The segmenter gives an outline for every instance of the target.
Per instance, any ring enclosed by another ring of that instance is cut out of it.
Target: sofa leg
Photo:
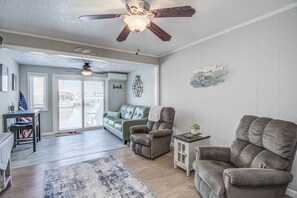
[[[127,144],[127,140],[125,140],[124,139],[123,144]]]

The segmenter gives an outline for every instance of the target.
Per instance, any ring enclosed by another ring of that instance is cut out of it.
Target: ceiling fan
[[[80,71],[76,73],[81,74],[84,76],[90,76],[94,73],[99,74],[103,74],[107,72],[96,72],[92,70],[90,63],[86,62],[82,67],[82,69],[72,68],[77,71]]]
[[[79,19],[86,20],[94,20],[116,18],[123,18],[126,25],[116,40],[119,42],[125,41],[129,35],[131,31],[138,32],[144,31],[147,28],[163,41],[169,41],[171,38],[171,36],[157,25],[150,20],[153,18],[180,17],[191,17],[196,13],[195,9],[190,6],[186,6],[167,8],[160,9],[150,10],[150,5],[147,1],[143,0],[137,0],[136,4],[130,6],[127,1],[126,4],[127,14],[109,14],[87,15],[83,15],[79,17]]]

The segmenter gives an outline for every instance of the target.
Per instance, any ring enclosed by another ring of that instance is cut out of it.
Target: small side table
[[[8,132],[6,133],[0,133],[0,192],[7,188],[5,187],[11,186],[12,179],[11,174],[11,152],[14,141],[14,136],[12,133]]]
[[[195,147],[199,145],[200,146],[209,145],[209,140],[210,136],[203,134],[200,133],[189,138],[184,136],[191,133],[185,133],[187,134],[175,135],[174,138],[174,168],[177,168],[177,166],[185,170],[186,170],[186,175],[189,176],[191,170],[192,172],[193,168],[192,164],[195,159]]]

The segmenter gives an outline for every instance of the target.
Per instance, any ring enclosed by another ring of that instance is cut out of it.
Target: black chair
[[[33,133],[33,137],[31,137],[31,133],[33,132],[33,126],[32,122],[16,122],[10,126],[10,131],[14,133],[14,148],[18,145],[32,143],[36,145],[36,144],[39,140],[39,132],[37,132],[38,128],[37,126],[35,130],[34,129],[35,136]],[[24,132],[26,130],[31,130],[32,132],[27,136],[26,136]],[[33,146],[33,152],[36,152],[36,148],[35,150]],[[22,135],[22,137],[19,136]],[[34,136],[35,138],[35,139],[33,138]]]

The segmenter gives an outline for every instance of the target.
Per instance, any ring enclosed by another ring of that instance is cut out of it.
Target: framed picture
[[[0,64],[0,91],[6,92],[7,90],[8,92],[8,68],[2,64]]]
[[[17,91],[18,87],[18,78],[16,74],[12,73],[12,89],[13,91]]]

